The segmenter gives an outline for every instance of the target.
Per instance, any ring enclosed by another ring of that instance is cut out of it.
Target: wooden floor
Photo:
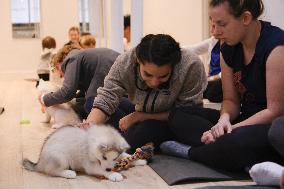
[[[242,185],[253,184],[249,181],[245,182],[238,182],[234,181],[226,182],[221,182],[199,183],[179,185],[169,187],[149,166],[131,168],[123,173],[127,178],[121,182],[115,183],[105,180],[99,180],[90,176],[80,175],[75,179],[69,179],[51,177],[37,173],[27,171],[22,169],[21,164],[23,157],[28,158],[36,162],[44,139],[52,130],[48,124],[40,123],[43,118],[37,98],[37,92],[35,88],[35,82],[23,78],[28,77],[14,74],[6,75],[0,74],[0,106],[5,106],[5,112],[0,117],[0,189],[75,189],[79,188],[90,189],[98,188],[102,189],[106,188],[110,189],[115,188],[127,189],[146,188],[148,189],[153,188],[157,189],[164,188],[180,189],[187,188],[196,188],[204,186],[229,185]],[[21,120],[30,121],[30,124],[20,124]]]

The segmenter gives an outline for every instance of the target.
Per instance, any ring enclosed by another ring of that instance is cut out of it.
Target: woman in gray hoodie
[[[183,106],[202,106],[202,96],[207,84],[207,80],[203,65],[200,59],[188,50],[181,49],[179,45],[171,36],[163,34],[156,34],[158,35],[149,34],[142,39],[139,45],[135,48],[118,57],[104,81],[104,86],[99,88],[93,105],[93,109],[87,118],[87,122],[99,124],[107,122],[111,123],[124,132],[124,136],[133,149],[134,149],[148,142],[153,142],[157,148],[161,142],[174,137],[168,124],[168,115],[171,108]],[[127,103],[121,103],[124,95],[127,95],[133,106],[127,106]]]

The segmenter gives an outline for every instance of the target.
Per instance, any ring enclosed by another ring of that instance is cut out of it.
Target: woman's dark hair
[[[181,59],[181,50],[178,42],[175,41],[170,35],[162,34],[150,34],[143,37],[141,41],[136,48],[136,55],[138,59],[139,62],[143,63],[147,62],[155,64],[159,66],[170,64],[172,67],[176,65]]]
[[[131,26],[130,17],[130,15],[125,15],[124,18],[124,29]]]
[[[253,19],[256,19],[263,13],[264,9],[264,5],[262,1],[263,0],[211,0],[209,5],[212,7],[214,7],[224,3],[227,2],[229,6],[229,10],[232,15],[237,18],[241,16],[245,11],[249,11],[252,15]]]

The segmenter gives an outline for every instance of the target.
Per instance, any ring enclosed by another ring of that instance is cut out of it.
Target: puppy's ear
[[[108,145],[104,143],[101,143],[98,145],[100,150],[103,151],[107,151],[108,149]]]
[[[124,152],[125,151],[130,148],[130,145],[123,139],[122,139],[119,146],[119,149]]]

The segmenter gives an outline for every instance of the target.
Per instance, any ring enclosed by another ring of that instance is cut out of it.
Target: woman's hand
[[[87,129],[91,127],[91,124],[89,123],[85,120],[83,120],[83,122],[76,125],[75,126],[80,128],[83,129]]]
[[[45,107],[44,102],[42,102],[42,98],[43,94],[41,92],[38,96],[38,100],[42,107]]]
[[[134,112],[132,113],[131,113],[121,119],[120,119],[119,123],[119,127],[122,131],[126,131],[129,128],[134,124],[140,121],[141,113],[142,112]]]
[[[232,129],[232,124],[231,126],[229,115],[225,113],[224,115],[223,113],[219,120],[217,124],[210,129],[212,130],[210,130],[214,138],[215,139],[216,139],[224,135],[225,134],[231,133]]]
[[[205,143],[206,144],[207,144],[215,142],[215,139],[210,130],[205,132],[204,132],[201,138],[201,142]]]

